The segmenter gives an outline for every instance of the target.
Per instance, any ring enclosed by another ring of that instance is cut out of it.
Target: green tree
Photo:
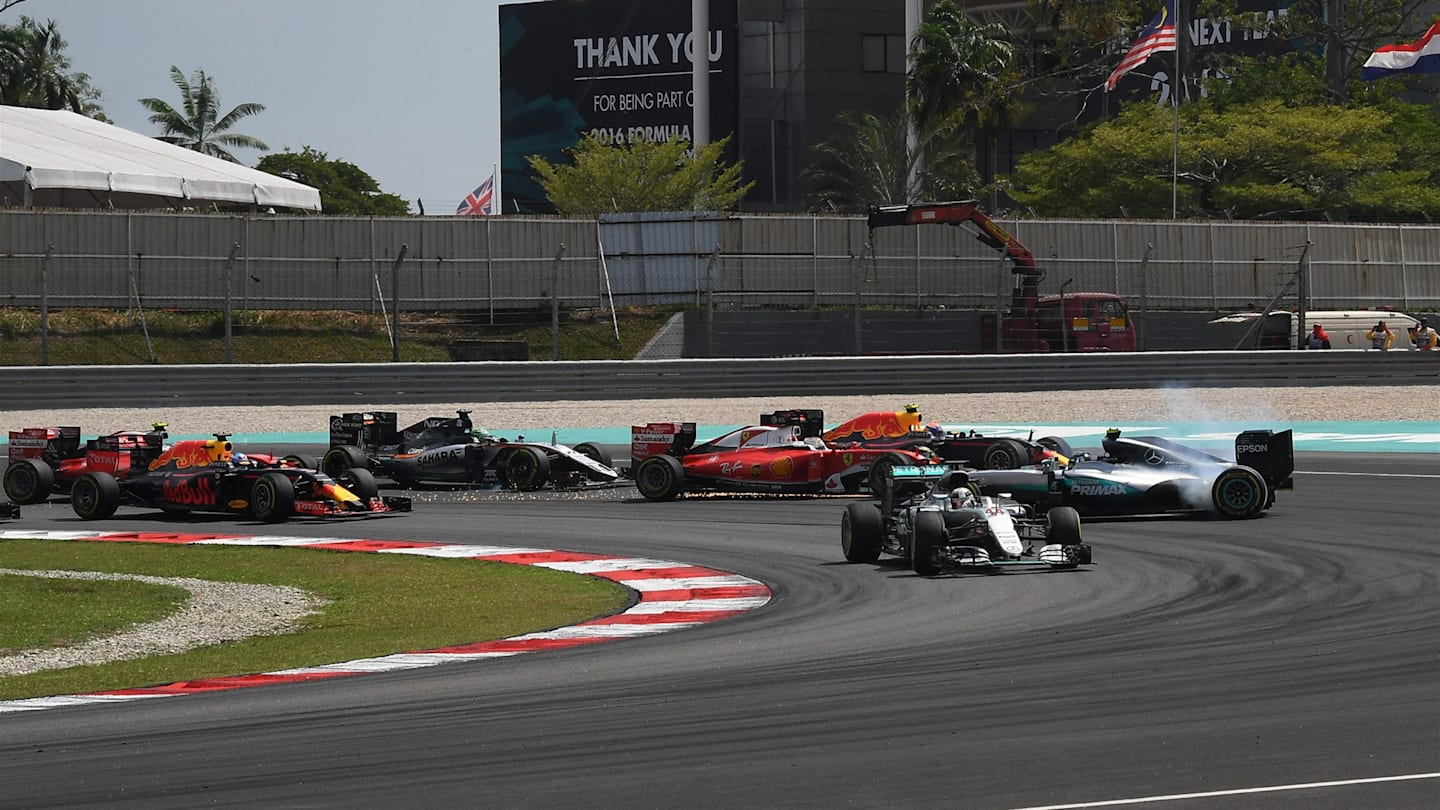
[[[911,151],[907,141],[911,118],[906,109],[886,117],[851,112],[843,113],[837,120],[843,130],[812,148],[816,160],[802,172],[812,207],[843,211],[862,211],[872,205],[910,203],[926,200],[965,199],[975,196],[981,185],[973,163],[973,154],[968,146],[953,139],[954,125],[942,123],[926,125],[917,131],[916,149]],[[918,176],[918,188],[912,196],[910,185],[912,174]]]
[[[228,131],[242,118],[262,112],[266,107],[255,102],[243,103],[220,115],[220,98],[212,77],[197,69],[188,81],[178,67],[172,66],[169,74],[181,95],[182,109],[178,111],[160,98],[142,98],[139,103],[151,112],[150,121],[161,127],[162,133],[157,139],[232,162],[239,162],[226,147],[250,148],[265,151],[270,148],[256,137]]]
[[[103,117],[99,106],[100,92],[92,86],[88,74],[71,70],[71,60],[65,52],[68,45],[59,32],[57,24],[53,19],[41,24],[29,17],[23,15],[16,26],[0,25],[0,104],[47,109],[66,109],[94,117]]]
[[[1178,181],[1180,209],[1184,216],[1289,219],[1361,214],[1374,219],[1408,218],[1420,212],[1440,211],[1440,171],[1435,168],[1436,147],[1426,139],[1440,134],[1440,112],[1395,102],[1395,113],[1378,107],[1305,106],[1289,107],[1277,100],[1257,100],[1220,108],[1206,102],[1182,106]],[[1174,111],[1149,104],[1137,104],[1056,147],[1024,156],[1017,169],[1012,196],[1046,216],[1106,217],[1117,216],[1164,217],[1170,215]],[[1429,164],[1410,163],[1429,156]]]
[[[950,0],[941,0],[929,11],[914,37],[907,81],[907,94],[913,107],[917,128],[959,124],[969,136],[966,140],[983,145],[981,177],[986,184],[994,180],[994,147],[997,129],[1006,126],[1012,115],[1018,111],[1016,97],[1023,77],[1016,58],[1016,49],[1001,24],[976,24]]]
[[[307,145],[299,152],[285,151],[262,156],[255,168],[319,189],[323,209],[327,214],[361,216],[399,216],[409,214],[408,201],[394,194],[383,193],[374,178],[354,164],[343,160],[329,158],[327,153],[314,149]]]
[[[588,136],[565,153],[572,159],[570,164],[553,164],[537,154],[526,157],[551,203],[561,215],[591,217],[610,212],[725,210],[733,208],[755,184],[741,184],[742,163],[725,166],[722,159],[729,137],[692,150],[688,141],[676,137],[664,142],[638,141],[625,145],[608,145]]]

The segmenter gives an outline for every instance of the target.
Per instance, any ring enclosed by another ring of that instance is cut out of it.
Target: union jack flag
[[[1177,36],[1175,12],[1175,0],[1167,0],[1166,4],[1148,26],[1140,32],[1139,36],[1106,81],[1106,91],[1112,91],[1123,76],[1141,65],[1155,52],[1177,50]]]
[[[493,174],[462,201],[457,208],[456,215],[482,216],[493,214]]]

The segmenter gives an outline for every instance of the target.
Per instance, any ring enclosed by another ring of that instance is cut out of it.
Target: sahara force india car
[[[779,411],[762,417],[762,424],[740,428],[695,446],[696,424],[688,422],[650,423],[645,426],[632,426],[633,474],[639,494],[650,500],[669,500],[686,491],[716,491],[785,494],[854,494],[868,484],[872,465],[884,461],[882,466],[930,464],[931,457],[927,452],[828,446],[818,435],[823,425],[820,411]]]
[[[1103,440],[1103,454],[1098,458],[1071,459],[1065,466],[1052,463],[1012,470],[982,470],[969,472],[969,481],[983,494],[1001,494],[1037,506],[1071,506],[1083,515],[1137,515],[1182,512],[1208,513],[1232,519],[1255,518],[1274,504],[1276,491],[1293,489],[1292,476],[1294,468],[1292,431],[1251,430],[1235,436],[1235,462],[1155,436],[1122,436],[1119,429],[1110,429]]]
[[[968,485],[967,471],[940,465],[921,467],[896,466],[888,472],[878,502],[851,503],[841,519],[841,547],[847,562],[871,563],[883,553],[909,558],[915,573],[930,577],[946,570],[995,572],[1012,567],[1040,567],[1052,570],[1073,569],[1092,562],[1091,546],[1083,543],[1080,516],[1072,507],[1050,507],[1041,518],[1033,507],[1008,499],[977,495]]]
[[[110,518],[121,504],[160,509],[168,514],[211,512],[247,515],[264,522],[282,522],[292,516],[338,517],[364,517],[411,511],[410,498],[380,497],[375,479],[364,469],[350,471],[339,481],[316,470],[252,459],[235,451],[225,434],[215,434],[215,439],[179,441],[159,454],[146,468],[132,469],[123,478],[95,469],[79,474],[70,489],[72,511],[84,520]]]
[[[330,448],[323,457],[320,468],[333,477],[351,469],[367,469],[408,488],[422,482],[496,484],[530,492],[547,485],[574,487],[592,483],[612,482],[620,478],[607,451],[597,444],[584,443],[574,446],[499,439],[472,424],[467,410],[459,410],[456,417],[430,417],[398,431],[396,412],[347,413],[330,418]]]
[[[945,462],[957,462],[976,469],[1010,469],[1054,459],[1060,463],[1065,463],[1072,451],[1067,442],[1060,437],[1043,437],[1037,440],[982,435],[973,430],[965,432],[947,430],[936,422],[924,424],[918,406],[908,405],[901,411],[862,414],[823,433],[822,437],[828,445],[837,447],[852,444],[878,449],[908,449],[927,448]]]

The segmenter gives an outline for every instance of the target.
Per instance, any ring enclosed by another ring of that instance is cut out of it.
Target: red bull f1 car
[[[489,484],[530,491],[546,485],[572,487],[616,481],[619,477],[608,452],[598,444],[584,443],[571,447],[561,444],[503,440],[474,427],[467,410],[459,410],[456,417],[429,417],[401,430],[397,428],[396,412],[349,413],[330,417],[330,448],[321,460],[322,469],[333,477],[349,469],[367,469],[407,487],[426,482]]]
[[[84,520],[110,518],[121,505],[160,509],[166,513],[211,512],[245,515],[264,522],[282,522],[293,516],[334,517],[364,517],[411,511],[410,498],[380,497],[374,477],[362,469],[350,471],[338,480],[313,469],[276,463],[270,458],[253,459],[235,451],[225,434],[216,434],[214,439],[180,441],[164,450],[144,468],[132,468],[122,477],[95,468],[79,474],[70,489],[72,511]]]
[[[761,424],[738,429],[695,446],[696,424],[688,422],[650,423],[644,426],[632,426],[632,448],[633,475],[640,494],[650,500],[670,500],[685,492],[706,491],[806,494],[842,494],[859,492],[880,469],[901,465],[926,465],[933,457],[922,451],[874,449],[857,446],[830,447],[818,436],[824,424],[821,411],[779,411],[762,417]]]
[[[841,521],[841,547],[847,562],[874,563],[883,553],[909,559],[913,570],[921,576],[932,576],[946,571],[994,573],[1009,568],[1038,567],[1050,570],[1072,569],[1092,563],[1092,548],[1083,542],[1080,516],[1072,507],[1056,506],[1042,510],[1007,498],[977,494],[968,484],[967,471],[942,465],[897,466],[886,473],[877,502],[850,503]]]
[[[1293,489],[1293,431],[1250,430],[1240,433],[1235,440],[1235,462],[1156,436],[1126,436],[1114,428],[1103,439],[1103,453],[1097,458],[1072,458],[1065,466],[1053,462],[1012,470],[978,470],[969,472],[969,481],[981,494],[1004,495],[1035,506],[1071,506],[1083,515],[1137,515],[1184,512],[1207,513],[1232,520],[1258,517],[1275,503],[1277,490]]]
[[[945,462],[960,463],[975,469],[1012,469],[1054,459],[1063,465],[1072,451],[1068,443],[1060,437],[1043,437],[1037,440],[982,435],[972,430],[967,432],[951,431],[934,422],[925,424],[918,408],[910,404],[900,411],[864,413],[823,433],[822,438],[831,446],[859,445],[869,448],[913,450],[926,447]]]

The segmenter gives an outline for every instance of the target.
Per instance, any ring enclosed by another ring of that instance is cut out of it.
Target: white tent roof
[[[320,210],[320,194],[315,188],[165,142],[71,112],[0,106],[0,205],[48,207],[106,207],[127,208],[185,206],[215,202]]]

